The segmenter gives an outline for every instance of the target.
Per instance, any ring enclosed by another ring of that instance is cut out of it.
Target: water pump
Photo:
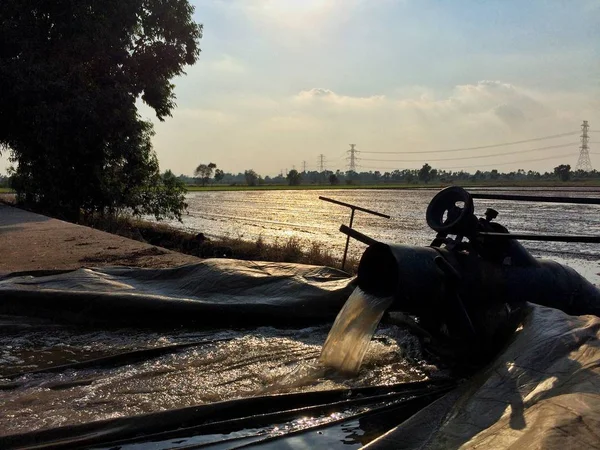
[[[414,319],[416,324],[433,339],[455,349],[461,348],[471,359],[488,354],[495,348],[502,345],[515,329],[526,301],[558,308],[572,315],[593,312],[600,315],[600,291],[574,270],[558,263],[534,258],[515,237],[524,235],[511,235],[505,226],[493,221],[499,215],[494,209],[487,209],[483,218],[477,218],[474,214],[473,196],[460,187],[450,187],[441,191],[431,200],[426,213],[427,223],[437,234],[430,246],[424,247],[381,243],[344,226],[341,231],[370,245],[359,260],[357,285],[368,294],[394,298],[390,311],[399,311]]]

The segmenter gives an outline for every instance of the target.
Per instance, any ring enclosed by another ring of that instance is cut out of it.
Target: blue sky
[[[166,122],[157,124],[154,143],[162,168],[189,175],[200,162],[213,162],[226,171],[236,172],[251,168],[265,175],[305,164],[314,170],[319,153],[325,155],[328,169],[345,169],[344,151],[354,142],[360,151],[428,151],[491,144],[578,130],[583,118],[600,131],[600,0],[549,1],[315,0],[194,0],[196,21],[205,24],[200,61],[175,81],[178,107]],[[406,163],[373,162],[375,155],[363,154],[362,167],[384,170],[409,167],[414,168],[431,159],[490,155],[542,146],[574,143],[571,147],[499,157],[468,159],[432,163],[433,167],[448,168],[497,168],[549,170],[561,162],[576,164],[577,135],[527,145],[453,153],[382,155],[378,158],[410,160]],[[519,161],[568,154],[566,158],[528,163]],[[153,119],[152,111],[141,108],[142,116]]]

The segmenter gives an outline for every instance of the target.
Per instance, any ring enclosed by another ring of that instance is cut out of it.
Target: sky
[[[479,0],[193,0],[196,21],[204,25],[200,59],[183,77],[175,78],[177,105],[172,117],[160,123],[146,106],[139,108],[142,116],[155,122],[154,146],[162,168],[190,176],[197,164],[212,162],[228,173],[253,169],[266,176],[294,169],[316,170],[319,155],[324,154],[326,170],[347,170],[346,152],[352,142],[360,152],[358,170],[387,170],[421,167],[426,161],[436,168],[458,170],[550,170],[560,163],[577,164],[580,124],[587,119],[592,130],[600,130],[600,0]],[[442,151],[504,143],[573,132],[568,136],[510,146],[451,152]],[[600,170],[600,133],[590,133],[591,163]],[[7,166],[4,155],[0,168]]]

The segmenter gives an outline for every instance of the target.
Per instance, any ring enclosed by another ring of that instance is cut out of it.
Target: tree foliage
[[[302,179],[302,174],[300,173],[295,169],[288,171],[287,177],[288,183],[290,186],[294,186],[299,185]]]
[[[220,169],[216,169],[215,171],[214,178],[215,182],[218,183],[223,179],[225,175],[224,171]]]
[[[192,20],[193,8],[186,0],[3,0],[0,19],[0,146],[9,149],[11,161],[15,164],[14,185],[20,199],[35,204],[52,214],[76,221],[80,213],[109,212],[128,208],[135,214],[152,214],[158,217],[180,217],[184,205],[181,182],[171,174],[160,175],[158,162],[151,145],[152,123],[140,119],[135,102],[140,98],[155,111],[158,118],[163,121],[175,106],[174,85],[169,80],[184,73],[184,67],[195,63],[199,55],[199,44],[202,28]]]
[[[561,181],[569,181],[571,177],[571,166],[567,164],[562,164],[554,168],[554,174],[558,176],[559,177]]]
[[[433,177],[432,175],[437,175],[437,170],[434,174],[430,173],[432,172],[432,167],[427,163],[425,163],[419,171],[418,174],[418,179],[426,183],[430,181]]]
[[[254,170],[250,169],[251,170],[246,170],[244,173],[245,178],[247,186],[253,186],[257,185],[259,177],[257,173]]]
[[[200,164],[195,170],[193,174],[200,178],[201,182],[204,187],[209,181],[212,176],[213,172],[216,168],[216,164],[212,163],[206,164]]]

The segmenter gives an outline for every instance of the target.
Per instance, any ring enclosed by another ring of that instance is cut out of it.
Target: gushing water
[[[374,333],[385,311],[392,303],[392,297],[378,297],[367,294],[357,287],[350,296],[334,322],[322,350],[319,361],[322,365],[330,367],[347,374],[357,374]]]

